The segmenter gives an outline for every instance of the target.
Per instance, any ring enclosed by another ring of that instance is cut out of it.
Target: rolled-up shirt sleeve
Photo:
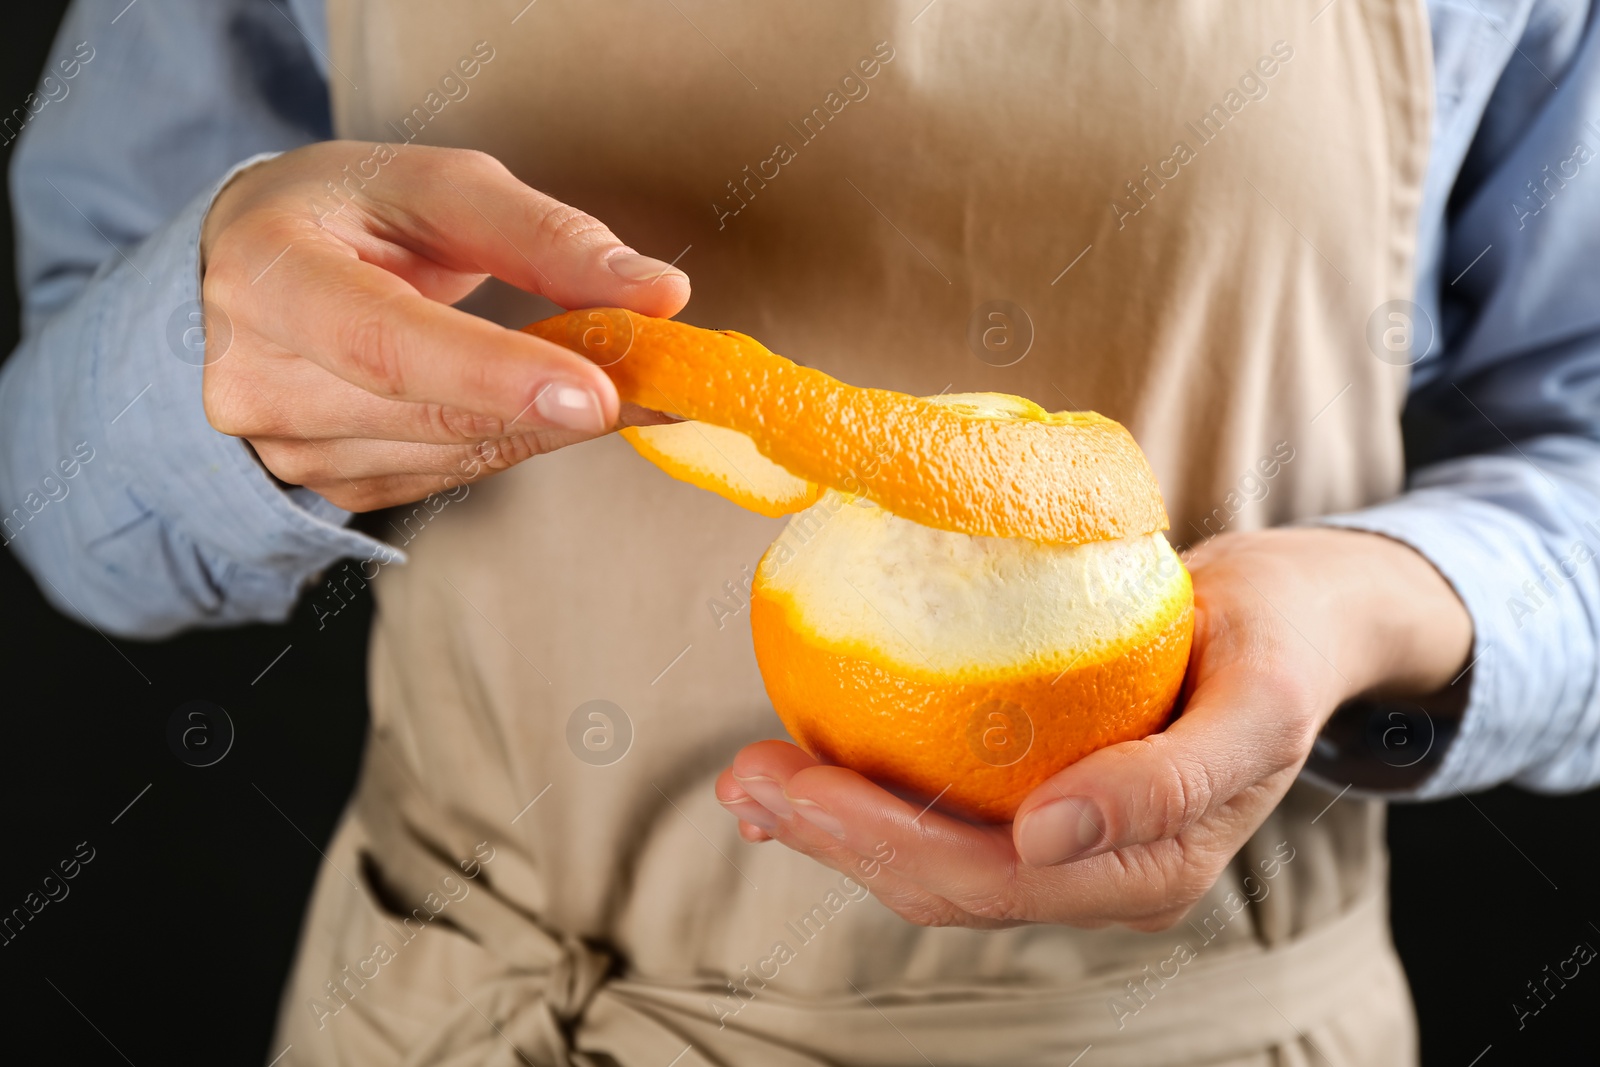
[[[1318,521],[1384,534],[1415,547],[1439,569],[1467,605],[1475,630],[1465,711],[1437,769],[1406,795],[1428,798],[1484,789],[1507,781],[1542,791],[1578,790],[1600,782],[1600,329],[1600,25],[1585,4],[1534,5],[1515,53],[1482,114],[1436,234],[1436,267],[1424,274],[1418,302],[1436,325],[1439,350],[1418,364],[1405,419],[1411,479],[1405,495],[1379,506]]]
[[[393,551],[345,527],[350,515],[309,491],[280,489],[243,442],[212,430],[202,408],[203,361],[226,357],[226,318],[200,319],[198,254],[200,226],[215,193],[235,170],[269,154],[328,136],[327,90],[317,65],[318,45],[289,5],[186,0],[155,7],[80,1],[70,10],[51,54],[42,105],[23,130],[10,174],[23,302],[23,339],[1,370],[0,538],[25,563],[56,607],[106,631],[155,638],[189,626],[283,619],[310,578],[341,556],[394,559]]]

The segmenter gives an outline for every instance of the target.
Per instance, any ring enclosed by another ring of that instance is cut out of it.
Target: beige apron
[[[1364,336],[1374,308],[1407,295],[1432,96],[1425,18],[1418,0],[1169,2],[923,0],[740,4],[726,0],[329,2],[335,121],[340,136],[484,148],[532,185],[601,217],[639,251],[678,262],[695,280],[687,321],[751,332],[776,350],[853,383],[917,392],[999,390],[1114,416],[1132,428],[1161,478],[1179,542],[1367,504],[1399,490],[1405,372],[1373,357]],[[781,526],[663,476],[612,437],[538,459],[404,523],[411,563],[383,569],[371,665],[373,730],[356,799],[328,849],[280,1018],[287,1063],[738,1065],[1068,1065],[1161,1064],[1412,1064],[1416,1054],[1410,1000],[1387,934],[1381,807],[1296,786],[1189,921],[1164,934],[1038,926],[996,932],[912,927],[838,875],[777,845],[745,845],[713,798],[712,778],[746,742],[781,734],[755,667],[740,585]],[[501,286],[474,298],[477,310],[517,325],[549,308]]]

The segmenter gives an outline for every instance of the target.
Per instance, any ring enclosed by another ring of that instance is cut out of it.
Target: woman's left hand
[[[1038,921],[1091,928],[1116,923],[1147,931],[1171,927],[1201,898],[1288,790],[1327,719],[1342,701],[1362,693],[1425,694],[1444,688],[1463,670],[1472,642],[1471,618],[1445,579],[1414,549],[1378,535],[1330,528],[1294,528],[1218,536],[1190,555],[1197,617],[1182,714],[1162,733],[1097,751],[1049,779],[1025,799],[1011,825],[977,826],[899,798],[847,768],[825,765],[788,742],[766,741],[745,747],[715,784],[718,798],[739,820],[746,840],[772,839],[865,882],[884,903],[914,924],[991,927]]]

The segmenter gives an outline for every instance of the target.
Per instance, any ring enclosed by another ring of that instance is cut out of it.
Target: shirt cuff
[[[1448,746],[1436,770],[1411,790],[1363,790],[1397,799],[1433,799],[1492,788],[1553,760],[1583,724],[1582,696],[1573,692],[1574,638],[1564,612],[1551,601],[1561,592],[1549,580],[1551,553],[1527,519],[1470,495],[1441,488],[1417,490],[1371,509],[1314,519],[1313,523],[1382,534],[1412,547],[1433,564],[1461,598],[1475,627],[1469,668],[1453,683],[1470,687],[1453,740],[1449,729],[1432,729],[1429,734]]]
[[[214,622],[284,618],[309,578],[339,558],[360,557],[388,563],[404,560],[403,554],[366,535],[344,528],[351,514],[306,489],[283,490],[274,483],[244,441],[213,430],[203,409],[202,382],[205,361],[231,358],[227,350],[207,352],[200,302],[199,240],[202,223],[217,194],[239,172],[276,154],[268,152],[242,161],[142,245],[125,265],[138,271],[147,283],[117,286],[111,299],[100,303],[90,328],[92,393],[109,446],[109,458],[129,496],[129,523],[152,515],[196,546],[216,596]]]

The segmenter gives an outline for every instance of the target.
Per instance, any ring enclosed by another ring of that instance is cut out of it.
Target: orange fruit
[[[753,640],[769,698],[795,741],[818,758],[854,769],[887,786],[976,820],[1009,821],[1027,794],[1059,770],[1100,747],[1145,736],[1163,727],[1178,693],[1188,656],[1193,619],[1190,577],[1161,533],[1070,546],[965,535],[920,526],[867,502],[830,491],[812,508],[795,517],[758,566],[750,600]]]
[[[794,515],[761,560],[751,592],[751,624],[757,660],[773,707],[797,743],[821,759],[854,769],[890,788],[976,821],[1009,821],[1026,795],[1064,767],[1101,747],[1146,736],[1166,725],[1188,661],[1194,619],[1190,575],[1161,533],[1168,524],[1155,479],[1131,435],[1117,423],[1092,413],[1050,413],[1025,399],[994,393],[921,398],[850,386],[773,354],[751,338],[607,308],[562,314],[524,329],[594,357],[614,380],[623,399],[691,420],[622,431],[640,454],[671,474],[766,515]]]

